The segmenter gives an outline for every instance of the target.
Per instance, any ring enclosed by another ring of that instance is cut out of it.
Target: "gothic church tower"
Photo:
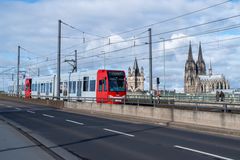
[[[199,48],[198,59],[196,63],[197,67],[196,65],[197,69],[197,74],[200,75],[206,75],[206,67],[202,54],[201,41],[199,44]]]
[[[128,76],[127,80],[128,86],[128,91],[135,92],[139,92],[144,91],[144,71],[142,66],[141,68],[141,72],[138,66],[137,59],[135,58],[134,64],[132,70],[131,69],[129,66],[128,72]]]
[[[185,68],[184,83],[184,92],[187,93],[195,93],[196,91],[195,92],[195,87],[197,75],[197,66],[193,58],[192,51],[191,43],[190,41],[189,47],[188,58],[185,64]]]

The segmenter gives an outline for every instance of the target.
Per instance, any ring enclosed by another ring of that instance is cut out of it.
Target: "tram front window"
[[[110,72],[112,71],[108,72],[109,84],[109,90],[112,91],[125,91],[125,83],[124,78],[125,80],[124,72]]]

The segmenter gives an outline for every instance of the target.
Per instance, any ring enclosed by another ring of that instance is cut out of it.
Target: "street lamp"
[[[159,38],[162,39],[163,45],[163,55],[164,53],[163,62],[164,66],[163,67],[163,81],[164,93],[165,96],[165,39],[163,38]]]

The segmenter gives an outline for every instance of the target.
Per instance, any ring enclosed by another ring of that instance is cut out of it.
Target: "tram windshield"
[[[124,72],[118,72],[120,71],[116,72],[114,71],[110,71],[108,72],[109,84],[109,90],[112,91],[125,91],[125,76]]]

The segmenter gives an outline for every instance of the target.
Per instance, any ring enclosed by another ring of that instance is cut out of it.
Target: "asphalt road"
[[[76,114],[65,112],[55,109],[35,105],[31,105],[0,100],[0,115],[28,129],[33,133],[42,137],[50,141],[54,144],[51,148],[63,148],[80,159],[91,160],[178,160],[182,159],[205,160],[221,159],[226,160],[240,160],[240,138],[236,138],[224,136],[217,136],[178,129],[175,129],[162,126],[130,123]]]

